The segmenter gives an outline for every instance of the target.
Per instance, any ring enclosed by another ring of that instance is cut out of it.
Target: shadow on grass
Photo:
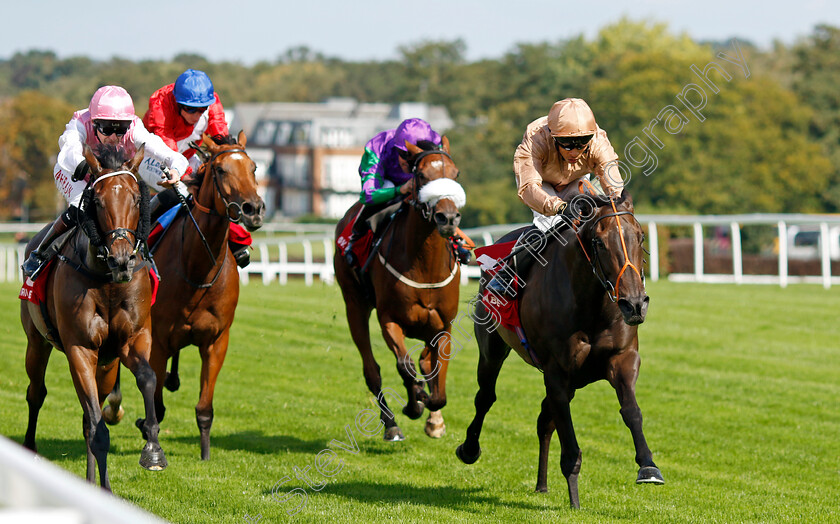
[[[37,453],[47,459],[54,462],[58,462],[69,460],[86,459],[87,455],[86,444],[83,436],[80,431],[79,437],[75,439],[47,438],[36,438]],[[135,454],[139,455],[143,447],[144,441],[138,438],[139,445],[135,449],[122,445],[117,445],[112,435],[111,442],[108,455],[123,456]],[[23,447],[24,435],[7,437]]]
[[[246,431],[224,434],[216,434],[211,431],[210,440],[210,449],[217,448],[235,451],[244,451],[257,454],[275,454],[279,451],[284,451],[296,453],[311,453],[316,454],[327,447],[327,441],[318,439],[314,440],[302,440],[295,437],[284,435],[270,435],[260,431]],[[200,446],[200,438],[197,429],[194,436],[179,436],[167,438],[166,440],[196,446]]]
[[[421,505],[445,508],[473,513],[483,513],[487,510],[478,506],[482,505],[511,507],[526,510],[542,511],[547,508],[543,505],[532,504],[527,502],[513,502],[485,494],[481,487],[469,488],[454,486],[445,486],[425,487],[402,483],[356,482],[344,482],[328,483],[324,490],[320,492],[314,491],[304,484],[299,485],[287,484],[282,487],[281,496],[294,488],[300,488],[306,491],[308,497],[322,493],[354,500],[364,504],[374,503]],[[266,496],[272,496],[272,490],[263,490]]]

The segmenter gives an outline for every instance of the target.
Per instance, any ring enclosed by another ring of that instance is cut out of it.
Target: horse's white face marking
[[[430,167],[437,169],[442,169],[444,164],[442,160],[435,160],[430,163]]]
[[[120,184],[116,184],[112,186],[113,193],[114,192],[118,194],[123,190],[123,186]]]

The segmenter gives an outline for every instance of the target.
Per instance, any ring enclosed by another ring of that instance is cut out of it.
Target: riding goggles
[[[98,121],[94,123],[95,129],[104,136],[110,136],[114,134],[121,136],[125,135],[129,130],[131,123],[130,121]]]
[[[592,139],[593,135],[586,135],[588,136],[574,137],[553,137],[555,143],[558,147],[568,151],[579,149],[584,149]]]
[[[200,107],[196,107],[188,106],[181,104],[179,104],[180,109],[185,112],[189,114],[202,113],[207,110],[209,106]]]

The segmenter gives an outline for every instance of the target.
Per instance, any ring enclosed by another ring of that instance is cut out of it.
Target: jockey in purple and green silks
[[[362,189],[359,200],[365,205],[356,222],[346,251],[349,264],[356,265],[351,248],[354,241],[365,234],[368,226],[367,219],[393,200],[402,195],[408,194],[413,186],[413,175],[410,171],[410,166],[405,158],[407,150],[405,144],[406,140],[414,145],[421,141],[427,141],[437,144],[441,144],[441,136],[425,121],[418,118],[412,118],[403,121],[397,128],[381,132],[368,141],[359,168],[359,173],[362,178]]]
[[[366,145],[359,169],[359,173],[362,178],[362,189],[360,200],[366,205],[384,203],[396,197],[400,192],[400,186],[411,180],[413,175],[406,171],[407,164],[404,166],[400,164],[400,152],[406,152],[405,141],[416,144],[423,139],[440,145],[441,139],[439,134],[435,132],[427,122],[418,118],[404,120],[396,129],[380,132],[371,139]]]

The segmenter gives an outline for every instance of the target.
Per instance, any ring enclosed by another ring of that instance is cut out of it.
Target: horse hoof
[[[141,432],[142,436],[144,440],[148,440],[148,436],[144,428],[145,419],[141,418],[138,418],[135,423],[135,425]]]
[[[535,489],[535,492],[540,493],[547,493],[548,491],[547,486],[544,485],[544,486],[537,485]]]
[[[397,442],[406,440],[398,426],[392,426],[394,427],[387,428],[384,434],[384,440],[390,442]]]
[[[103,407],[102,412],[102,417],[108,425],[112,426],[118,424],[122,419],[125,413],[124,408],[120,405],[118,410],[115,414],[113,407],[109,404],[108,404]]]
[[[141,454],[139,464],[146,469],[152,471],[163,471],[168,465],[165,455],[162,449],[147,449],[145,447]]]
[[[643,484],[643,483],[660,485],[665,483],[664,479],[659,469],[654,466],[647,466],[639,469],[638,476],[636,480],[636,484]]]
[[[402,410],[403,414],[413,420],[419,419],[422,414],[425,407],[424,402],[417,401],[413,403],[408,403]]]
[[[464,450],[464,444],[462,444],[457,447],[455,452],[457,457],[464,463],[469,465],[475,463],[479,458],[481,454],[481,450],[479,446],[478,452],[474,455],[468,455]]]
[[[424,428],[425,432],[429,437],[434,438],[440,438],[444,436],[446,432],[446,427],[444,423],[437,424],[431,423],[428,420]]]
[[[164,386],[168,391],[173,392],[177,391],[180,386],[179,374],[172,374],[171,372],[167,372],[166,377],[164,382]]]

